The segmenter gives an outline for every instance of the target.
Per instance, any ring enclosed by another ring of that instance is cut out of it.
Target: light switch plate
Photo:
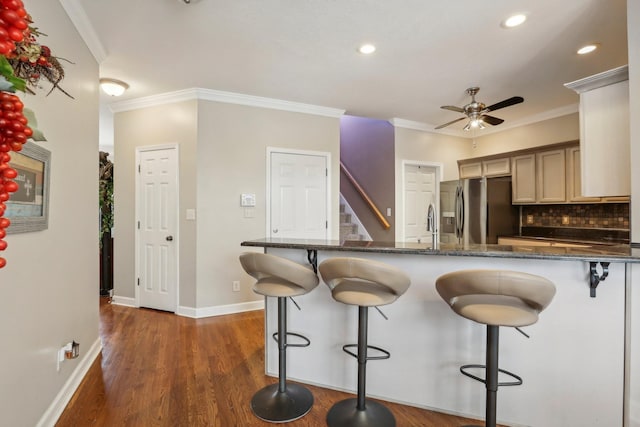
[[[244,207],[254,207],[256,204],[256,198],[255,194],[251,193],[244,193],[242,194],[241,195],[241,206]]]
[[[196,212],[195,209],[187,209],[186,212],[186,220],[195,220],[196,216]]]

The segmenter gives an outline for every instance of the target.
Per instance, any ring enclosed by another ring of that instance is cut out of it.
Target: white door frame
[[[140,204],[141,182],[141,177],[137,170],[140,160],[140,156],[141,152],[174,149],[176,153],[176,162],[178,169],[176,179],[176,230],[174,239],[176,256],[176,277],[175,298],[174,302],[175,308],[174,312],[178,313],[180,288],[180,257],[179,248],[180,234],[179,227],[180,223],[179,206],[180,202],[179,191],[180,187],[179,182],[179,175],[180,157],[179,144],[173,143],[171,144],[163,144],[157,145],[136,147],[135,154],[135,174],[136,178],[135,183],[135,221],[134,225],[135,233],[135,275],[134,279],[135,299],[135,307],[140,307],[139,293],[140,261],[139,251],[140,245],[140,231],[137,225],[139,221],[141,211]]]
[[[398,240],[404,242],[405,240],[405,223],[406,219],[405,198],[405,186],[406,170],[408,166],[421,166],[436,168],[436,187],[435,191],[436,197],[436,212],[439,217],[440,215],[440,198],[439,194],[440,182],[443,181],[443,171],[444,167],[442,163],[438,162],[434,162],[413,160],[402,160],[401,173],[401,202],[400,206],[401,210],[401,227],[396,227],[396,235],[399,236]],[[440,228],[439,219],[438,217],[438,229]]]
[[[329,152],[272,147],[266,147],[266,213],[265,236],[270,236],[271,214],[271,154],[276,153],[321,156],[326,158],[327,171],[326,184],[327,185],[326,198],[327,236],[327,240],[332,240],[332,217],[331,213],[332,187],[332,183],[331,179],[332,175],[331,153]]]

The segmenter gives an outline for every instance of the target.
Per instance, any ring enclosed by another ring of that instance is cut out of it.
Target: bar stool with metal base
[[[391,353],[381,348],[368,345],[367,341],[368,329],[368,310],[371,306],[375,307],[392,303],[407,290],[410,284],[410,278],[399,269],[383,263],[359,258],[333,258],[323,262],[319,267],[322,278],[331,290],[334,299],[345,304],[358,306],[359,313],[358,334],[358,344],[343,345],[343,351],[358,359],[358,373],[357,398],[346,399],[333,405],[327,415],[327,424],[331,427],[395,427],[395,419],[390,410],[380,403],[366,399],[366,361],[377,359],[388,359]],[[381,354],[377,356],[368,356],[370,348]],[[351,352],[351,348],[357,348],[357,353]]]
[[[498,386],[517,385],[522,384],[522,378],[498,367],[499,326],[520,327],[537,323],[539,313],[549,305],[555,294],[555,284],[544,278],[527,273],[499,270],[464,270],[446,274],[436,279],[436,288],[441,297],[447,302],[454,312],[461,316],[487,326],[486,351],[486,365],[466,365],[459,368],[462,374],[484,383],[486,388],[486,427],[496,427],[497,394]],[[481,378],[466,371],[470,368],[485,368],[486,376]],[[516,381],[498,382],[498,373],[506,374]]]
[[[286,305],[287,297],[299,296],[309,292],[317,286],[319,280],[313,270],[292,261],[272,255],[259,253],[245,253],[240,256],[240,261],[245,271],[257,280],[253,287],[254,291],[259,294],[278,298],[278,331],[272,335],[278,343],[279,355],[279,382],[268,386],[256,392],[251,401],[251,407],[254,414],[259,418],[266,421],[278,423],[296,420],[308,413],[313,404],[313,396],[309,390],[301,385],[286,382],[286,347],[307,347],[310,343],[307,338],[299,334],[287,332]],[[296,336],[305,342],[300,344],[287,343],[287,336]]]

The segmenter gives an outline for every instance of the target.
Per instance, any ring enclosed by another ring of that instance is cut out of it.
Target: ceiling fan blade
[[[445,109],[457,112],[459,112],[463,113],[464,111],[464,109],[456,106],[452,106],[446,105],[448,106],[441,106],[442,109]]]
[[[488,111],[493,111],[523,102],[524,100],[522,97],[518,96],[514,96],[514,97],[507,99],[489,106],[484,110]]]
[[[485,115],[483,115],[479,118],[481,118],[483,122],[492,125],[498,125],[504,122],[504,120],[496,117]]]
[[[444,124],[439,126],[433,129],[440,129],[448,126],[452,124],[460,121],[463,120],[467,119],[467,117],[463,117],[459,118]]]

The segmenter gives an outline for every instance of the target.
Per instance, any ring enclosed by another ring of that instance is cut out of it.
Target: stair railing
[[[341,170],[349,180],[359,194],[365,202],[376,218],[380,223],[384,229],[389,229],[391,226],[382,213],[373,202],[365,191],[353,176],[348,170],[342,161],[340,163]]]

